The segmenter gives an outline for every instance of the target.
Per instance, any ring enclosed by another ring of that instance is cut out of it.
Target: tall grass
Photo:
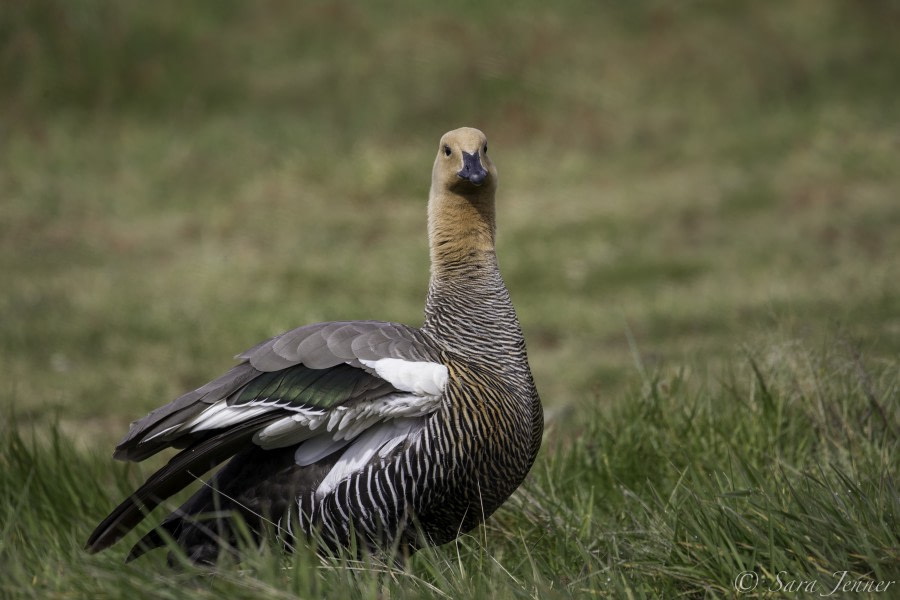
[[[154,597],[391,597],[482,598],[732,596],[737,576],[750,571],[759,579],[757,593],[782,590],[793,580],[816,581],[820,592],[829,592],[841,579],[868,582],[900,581],[900,496],[897,484],[900,373],[895,365],[867,364],[841,353],[823,356],[792,346],[769,365],[759,356],[736,365],[725,379],[686,374],[631,376],[630,391],[607,407],[593,403],[578,407],[578,425],[557,423],[548,433],[544,454],[523,489],[481,529],[447,546],[418,553],[405,570],[373,560],[321,559],[303,545],[287,557],[267,546],[249,551],[243,563],[210,570],[165,568],[163,551],[123,566],[124,546],[93,557],[80,549],[92,526],[134,481],[128,467],[111,467],[105,457],[80,449],[51,429],[50,438],[7,426],[0,456],[3,590],[17,597],[134,597],[153,591]],[[799,367],[785,367],[785,359],[796,360]]]

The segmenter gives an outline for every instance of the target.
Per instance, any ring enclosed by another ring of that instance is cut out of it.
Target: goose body
[[[317,531],[319,542],[334,550],[355,541],[364,549],[398,548],[404,555],[428,544],[443,544],[478,525],[506,500],[525,478],[539,449],[543,426],[542,407],[529,369],[523,336],[496,260],[494,205],[497,177],[483,132],[463,127],[442,136],[434,164],[428,210],[431,276],[422,328],[375,321],[328,322],[304,326],[272,338],[237,356],[240,363],[222,376],[135,421],[116,449],[116,459],[139,461],[171,446],[182,450],[114,510],[92,533],[86,548],[94,553],[113,544],[139,523],[153,508],[226,460],[231,459],[206,484],[132,548],[129,559],[161,545],[170,535],[194,562],[214,562],[221,551],[235,544],[235,532],[226,514],[239,514],[256,534],[273,521],[285,542]]]

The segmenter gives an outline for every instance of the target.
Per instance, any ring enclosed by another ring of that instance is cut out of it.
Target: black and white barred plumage
[[[483,522],[520,485],[532,465],[540,445],[543,425],[542,410],[528,365],[523,336],[494,253],[494,195],[498,180],[481,131],[464,127],[442,136],[432,175],[429,216],[432,274],[422,329],[375,321],[319,323],[286,332],[237,356],[242,362],[218,379],[158,409],[134,423],[114,454],[118,459],[142,460],[170,446],[183,449],[99,524],[87,543],[89,551],[99,551],[119,540],[159,504],[223,461],[231,460],[179,508],[133,547],[129,559],[164,544],[166,534],[175,539],[193,561],[211,562],[236,543],[233,516],[240,515],[257,535],[274,522],[277,536],[289,545],[315,531],[318,541],[333,550],[354,543],[366,550],[393,548],[405,555],[424,545],[445,543]]]

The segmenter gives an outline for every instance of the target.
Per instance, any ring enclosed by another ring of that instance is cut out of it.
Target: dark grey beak
[[[481,163],[480,156],[478,152],[472,154],[462,151],[463,163],[463,168],[456,174],[461,178],[465,179],[477,186],[482,184],[488,174]]]

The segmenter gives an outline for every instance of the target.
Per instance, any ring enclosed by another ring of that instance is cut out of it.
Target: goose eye
[[[452,152],[451,151],[450,147],[448,145],[444,145],[443,151],[444,151],[445,156],[450,156]]]
[[[487,154],[488,150],[488,147],[486,143],[483,148],[483,153],[486,154]]]

